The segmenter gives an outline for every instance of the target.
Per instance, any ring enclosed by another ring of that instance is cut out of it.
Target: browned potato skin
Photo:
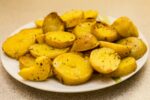
[[[92,49],[98,46],[98,44],[99,44],[97,40],[92,34],[87,34],[89,35],[86,35],[82,37],[77,39],[74,43],[71,50],[72,51],[78,52],[79,51],[84,51]]]
[[[65,27],[65,24],[56,12],[53,12],[49,14],[45,17],[42,28],[43,28],[43,32],[46,33],[52,31],[63,31]]]

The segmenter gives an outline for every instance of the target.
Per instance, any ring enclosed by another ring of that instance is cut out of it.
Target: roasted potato
[[[100,73],[104,74],[108,74],[116,70],[118,67],[121,60],[119,55],[115,52],[116,51],[110,48],[99,48],[101,49],[96,49],[91,52],[90,57],[90,62],[93,68]]]
[[[137,67],[136,60],[132,57],[127,57],[123,59],[122,59],[120,63],[118,69],[117,67],[117,71],[116,69],[115,71],[111,73],[111,77],[119,77],[127,75],[135,71]]]
[[[61,18],[59,16],[56,12],[53,12],[49,14],[45,17],[42,28],[44,33],[50,32],[53,31],[64,31],[65,25]]]
[[[46,56],[50,58],[55,58],[55,57],[68,51],[70,49],[68,48],[59,49],[51,47],[45,44],[36,44],[32,45],[29,49],[31,54],[35,57]]]
[[[131,20],[127,17],[123,16],[124,17],[121,17],[117,19],[113,22],[112,27],[116,29],[120,36],[125,37],[138,37],[138,31],[136,27]]]
[[[26,53],[27,53],[30,46],[35,43],[36,39],[35,37],[37,34],[41,34],[42,30],[41,32],[41,29],[26,29],[22,30],[18,33],[12,36],[10,36],[7,40],[6,39],[2,45],[2,48],[5,53],[9,56],[13,58],[17,59],[21,56],[22,56]]]
[[[98,40],[105,41],[113,42],[113,41],[117,40],[118,36],[116,30],[115,31],[112,27],[104,25],[105,24],[100,23],[96,23],[93,28],[92,34],[93,33],[95,35]]]
[[[30,54],[26,54],[26,55],[19,57],[19,65],[20,69],[31,67],[35,65],[35,57],[34,57]]]
[[[79,10],[74,10],[67,12],[62,15],[61,17],[62,19],[65,23],[67,28],[74,27],[82,21],[84,17],[83,11]]]
[[[39,34],[37,35],[36,36],[36,42],[39,43],[44,43],[45,41],[45,34]]]
[[[93,71],[91,66],[90,66],[89,62],[79,55],[75,53],[67,53],[63,54],[55,58],[53,62],[54,72],[57,78],[63,83],[69,85],[74,85],[83,83],[89,80],[91,76]]]
[[[94,26],[95,22],[83,22],[79,24],[74,28],[73,33],[77,36],[75,37],[79,38],[87,34],[91,34],[92,32],[93,24]]]
[[[121,58],[127,57],[130,53],[131,51],[131,47],[123,45],[120,44],[107,42],[103,41],[99,41],[100,48],[101,47],[105,47],[113,49],[119,54]]]
[[[88,11],[84,11],[84,19],[96,19],[98,15],[98,11],[92,10],[86,10]]]
[[[84,51],[92,49],[98,46],[98,44],[99,44],[97,39],[95,38],[96,37],[91,34],[87,34],[87,35],[81,37],[76,40],[75,41],[72,47],[71,51],[76,51],[74,52],[80,51]]]
[[[40,57],[39,57],[35,60],[36,64],[35,66],[32,66],[28,68],[24,68],[20,70],[19,75],[26,80],[37,81],[42,81],[46,80],[49,76],[49,74],[51,70],[51,61],[48,57],[42,56]]]
[[[38,28],[42,28],[44,20],[36,20],[35,23],[36,27]]]
[[[117,42],[119,44],[127,45],[127,46],[131,47],[131,54],[130,52],[129,56],[135,57],[133,58],[138,59],[144,55],[147,50],[147,48],[144,42],[140,39],[136,37],[127,37],[129,38],[122,39]]]
[[[45,37],[45,42],[49,45],[53,47],[60,48],[64,48],[68,47],[72,45],[75,39],[75,35],[71,33],[67,32],[60,31],[56,31],[54,32],[48,32]]]

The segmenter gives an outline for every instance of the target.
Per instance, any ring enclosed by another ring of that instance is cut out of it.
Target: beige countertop
[[[144,34],[150,44],[150,0],[52,0],[0,0],[0,41],[1,41],[7,37],[10,33],[19,27],[29,22],[42,17],[52,11],[56,11],[60,12],[67,11],[71,9],[95,9],[99,11],[101,15],[110,15],[116,17],[118,17],[124,15],[130,17],[141,31]],[[147,62],[141,70],[135,75],[129,79],[115,86],[104,89],[91,92],[74,94],[64,94],[49,92],[47,92],[35,89],[24,85],[12,78],[4,69],[0,63],[0,99],[3,100],[150,100],[150,56]]]

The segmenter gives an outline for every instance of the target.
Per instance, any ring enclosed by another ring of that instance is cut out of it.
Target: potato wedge
[[[120,36],[125,37],[138,37],[138,31],[136,27],[132,21],[127,17],[123,16],[124,17],[121,17],[117,19],[113,22],[112,27],[114,27],[116,29]]]
[[[104,25],[105,24],[100,23],[96,23],[94,26],[92,34],[93,33],[95,35],[98,40],[105,41],[113,42],[113,41],[117,40],[118,36],[116,30],[115,31],[112,27]]]
[[[26,53],[27,53],[30,46],[35,43],[36,39],[37,38],[35,38],[37,34],[41,34],[42,32],[42,30],[40,29],[25,29],[23,30],[22,30],[16,34],[12,36],[11,36],[7,39],[6,39],[2,45],[2,48],[5,53],[9,56],[13,58],[17,59],[21,56],[22,56]]]
[[[79,24],[74,28],[73,33],[77,36],[75,37],[79,38],[87,34],[91,34],[92,32],[93,24],[94,26],[95,22],[83,22]]]
[[[64,31],[65,25],[61,18],[59,16],[56,12],[53,12],[49,14],[45,17],[42,28],[44,33],[50,32],[53,31]]]
[[[101,47],[105,47],[113,49],[119,54],[121,58],[127,57],[130,53],[131,51],[131,47],[123,45],[120,44],[107,42],[103,41],[99,41],[100,48]]]
[[[35,23],[36,27],[38,28],[42,28],[44,20],[36,20]]]
[[[88,11],[84,11],[84,19],[96,19],[98,15],[98,11],[92,10],[86,10]]]
[[[121,44],[126,45],[131,47],[131,52],[129,56],[131,56],[135,58],[136,59],[138,59],[144,55],[147,50],[147,48],[144,42],[140,39],[136,37],[127,37],[129,38],[122,39],[117,42],[119,44]]]
[[[87,35],[81,37],[76,40],[75,41],[72,47],[71,51],[76,51],[74,52],[80,51],[84,51],[92,49],[98,46],[98,44],[99,44],[97,39],[95,38],[96,37],[91,34],[87,34]]]
[[[68,12],[67,12],[62,15],[61,17],[64,22],[65,22],[66,26],[66,28],[74,27],[82,21],[84,16],[83,11],[79,10],[73,10]]]
[[[31,67],[35,65],[35,56],[34,58],[31,54],[27,54],[25,55],[20,57],[19,60],[19,65],[20,69]]]
[[[119,55],[115,52],[116,51],[110,48],[99,48],[101,49],[96,49],[91,52],[90,57],[90,62],[93,68],[100,73],[104,74],[108,74],[116,70],[118,67],[121,60]]]
[[[48,57],[42,56],[40,57],[39,57],[35,60],[36,64],[37,65],[27,68],[21,69],[19,73],[20,76],[26,80],[37,81],[42,81],[46,80],[49,76],[49,74],[51,70],[51,61]]]
[[[45,42],[50,46],[58,48],[64,48],[68,47],[72,45],[75,39],[75,35],[71,33],[67,32],[60,31],[57,31],[53,32],[48,32],[45,37]]]
[[[90,66],[89,62],[79,55],[75,53],[67,53],[63,54],[55,58],[53,62],[54,72],[57,78],[63,83],[69,85],[74,85],[83,83],[89,80],[91,76],[93,71],[91,66]]]
[[[111,77],[121,77],[127,75],[128,75],[136,70],[137,66],[135,58],[131,57],[125,57],[127,58],[122,59],[120,63],[118,69],[117,67],[117,71],[116,69],[115,71],[111,73]]]
[[[35,57],[46,56],[50,58],[55,58],[55,57],[68,51],[69,49],[70,48],[59,49],[51,47],[45,44],[36,44],[32,45],[29,49],[31,54]]]

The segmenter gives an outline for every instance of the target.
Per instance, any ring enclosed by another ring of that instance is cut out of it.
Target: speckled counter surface
[[[95,9],[99,11],[101,15],[110,15],[116,17],[118,17],[124,15],[129,17],[134,21],[137,26],[143,33],[147,39],[150,44],[150,0],[0,0],[0,42],[4,39],[13,31],[24,24],[25,24],[31,21],[42,17],[52,11],[56,11],[61,12],[66,11],[72,9]],[[64,94],[49,92],[47,92],[35,89],[24,85],[14,79],[6,72],[2,66],[1,62],[0,65],[0,100],[150,100],[150,55],[149,58],[143,68],[135,75],[129,79],[115,86],[104,89],[91,92],[74,94]]]

